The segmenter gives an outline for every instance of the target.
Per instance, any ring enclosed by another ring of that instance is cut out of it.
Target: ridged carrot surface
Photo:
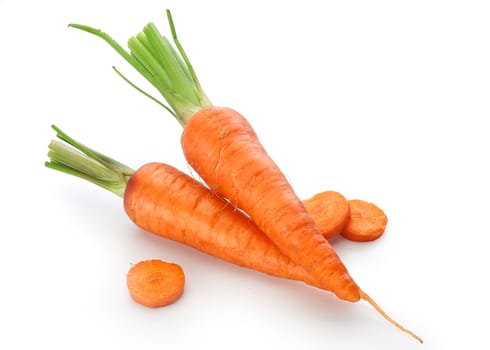
[[[185,126],[182,136],[182,146],[186,159],[213,191],[231,201],[232,205],[245,211],[257,225],[281,250],[313,276],[323,288],[334,292],[339,298],[353,302],[360,300],[360,289],[348,273],[344,265],[333,248],[319,231],[311,217],[282,172],[266,152],[253,129],[245,118],[233,109],[217,107],[208,107],[200,110],[191,117]]]
[[[231,263],[266,273],[274,276],[314,283],[309,275],[271,242],[250,219],[238,211],[229,203],[213,193],[194,179],[171,166],[161,163],[149,163],[138,169],[128,181],[124,197],[124,208],[129,218],[143,230],[187,245]]]

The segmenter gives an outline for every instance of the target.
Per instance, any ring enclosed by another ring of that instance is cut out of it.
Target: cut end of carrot
[[[185,282],[185,277],[183,269],[177,264],[165,262],[161,260],[152,259],[154,260],[146,260],[139,262],[131,267],[127,275],[127,287],[132,298],[136,302],[141,305],[154,308],[166,306],[176,301],[183,294]]]
[[[319,193],[308,199],[303,201],[305,207],[313,219],[319,230],[326,239],[331,239],[338,235],[349,221],[350,217],[350,210],[349,203],[343,195],[335,191],[326,191]]]
[[[360,293],[361,299],[367,301],[370,305],[374,307],[376,311],[388,321],[396,327],[405,333],[406,333],[421,343],[423,343],[423,341],[420,337],[410,330],[404,327],[393,319],[383,310],[381,308],[371,297],[362,291]]]
[[[366,242],[373,241],[379,238],[384,232],[388,222],[388,219],[383,210],[374,204],[372,203],[357,199],[349,199],[350,213],[350,220],[344,227],[341,233],[343,237],[349,240],[359,242]]]

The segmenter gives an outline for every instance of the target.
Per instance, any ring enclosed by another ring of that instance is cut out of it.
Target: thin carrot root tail
[[[410,330],[404,327],[393,319],[383,310],[381,308],[371,297],[364,292],[360,291],[361,300],[362,299],[368,302],[380,315],[396,327],[405,333],[406,333],[421,343],[423,343],[423,341],[420,337]]]

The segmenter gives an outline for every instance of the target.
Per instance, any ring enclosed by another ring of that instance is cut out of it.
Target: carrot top
[[[49,146],[48,156],[50,160],[44,164],[49,168],[82,178],[110,191],[123,198],[128,180],[135,171],[127,166],[88,147],[70,137],[53,124],[52,127],[57,132],[56,136],[63,141],[56,140],[52,140]]]
[[[127,83],[166,109],[179,121],[181,125],[185,125],[190,117],[201,108],[211,106],[211,103],[203,91],[193,68],[183,48],[178,39],[172,17],[171,12],[167,9],[167,17],[175,47],[171,43],[166,37],[161,34],[155,25],[151,22],[146,25],[142,31],[128,40],[127,44],[129,51],[125,49],[107,33],[89,26],[78,24],[72,24],[68,26],[96,35],[104,40],[158,90],[167,102],[168,106],[135,85],[118,70],[114,66],[113,68]]]

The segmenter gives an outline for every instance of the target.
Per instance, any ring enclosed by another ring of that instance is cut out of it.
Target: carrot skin
[[[196,180],[169,165],[161,163],[149,163],[138,169],[128,181],[124,197],[124,209],[131,220],[143,230],[187,245],[213,256],[234,264],[278,277],[302,281],[314,285],[316,284],[307,272],[280,251],[258,228],[251,220],[220,197],[214,194]]]
[[[233,109],[218,107],[208,107],[200,110],[193,115],[184,128],[181,140],[186,159],[213,191],[229,200],[235,207],[243,209],[269,238],[294,261],[304,268],[325,289],[332,291],[341,299],[354,302],[360,300],[360,289],[351,277],[333,248],[321,234],[301,201],[296,195],[285,177],[260,143],[256,134],[246,119]]]

